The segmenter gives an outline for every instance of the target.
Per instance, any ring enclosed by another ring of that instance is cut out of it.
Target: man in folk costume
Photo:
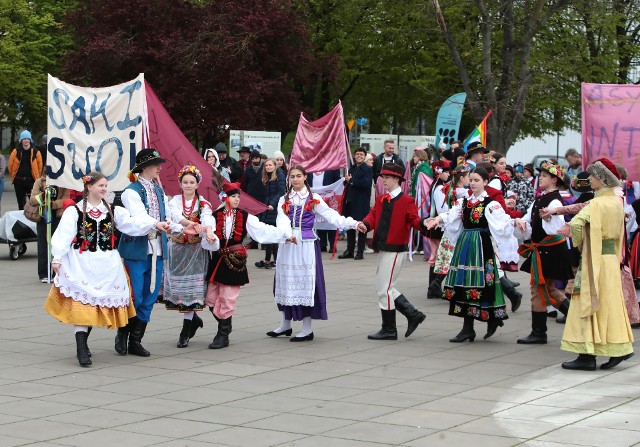
[[[601,158],[587,168],[591,185],[595,192],[595,196],[570,222],[570,233],[574,245],[582,250],[582,261],[576,277],[572,295],[572,301],[561,343],[561,349],[579,354],[577,359],[561,364],[564,369],[592,371],[596,369],[596,356],[610,356],[609,361],[601,365],[601,369],[611,369],[633,355],[633,337],[623,295],[620,265],[625,237],[625,212],[621,201],[615,194],[613,188],[620,186],[621,175],[614,164],[606,158]]]
[[[207,274],[208,282],[205,303],[209,308],[218,323],[218,331],[212,342],[208,347],[212,349],[220,349],[229,346],[229,335],[232,330],[232,316],[236,310],[236,304],[240,291],[240,287],[249,283],[247,267],[247,252],[243,242],[244,238],[248,235],[255,241],[264,244],[285,242],[292,236],[275,227],[260,222],[258,218],[239,208],[241,189],[240,183],[224,183],[223,188],[224,193],[223,204],[212,213],[216,223],[215,233],[220,245],[214,248],[206,247],[213,251]]]
[[[466,161],[472,170],[480,163],[484,161],[484,155],[490,151],[479,142],[473,142],[468,146],[466,154]]]
[[[145,357],[151,356],[141,343],[162,283],[163,273],[163,257],[168,253],[167,244],[167,232],[179,232],[183,229],[181,225],[169,222],[167,217],[168,201],[158,181],[161,169],[161,164],[165,162],[155,149],[145,148],[136,155],[136,163],[130,173],[131,184],[124,190],[121,196],[123,205],[134,219],[149,223],[159,229],[145,236],[133,236],[123,233],[118,248],[130,278],[137,316],[129,320],[129,324],[119,329],[115,341],[115,349],[120,355],[132,354]]]
[[[516,236],[526,241],[517,251],[526,258],[520,269],[531,274],[531,291],[532,331],[530,335],[517,341],[520,344],[547,344],[547,305],[551,304],[565,314],[568,312],[569,302],[561,291],[556,288],[555,281],[565,281],[573,278],[572,257],[566,238],[557,232],[566,224],[563,216],[550,216],[545,219],[540,218],[540,210],[544,208],[554,209],[563,206],[557,184],[563,184],[564,169],[546,160],[538,169],[540,171],[539,182],[544,191],[533,203],[523,218],[516,219]]]
[[[423,220],[419,217],[418,212],[414,199],[408,195],[403,193],[400,185],[404,178],[404,168],[394,163],[385,163],[382,168],[380,175],[388,192],[377,199],[374,207],[358,226],[359,231],[365,233],[374,229],[374,247],[380,251],[377,268],[375,284],[382,316],[382,327],[377,333],[371,334],[367,338],[374,340],[397,340],[396,317],[396,309],[408,319],[408,325],[405,337],[409,336],[425,320],[426,316],[414,307],[401,292],[396,289],[396,282],[407,253],[411,227],[424,233],[426,229]]]

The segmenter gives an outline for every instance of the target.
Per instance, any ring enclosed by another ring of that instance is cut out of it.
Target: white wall
[[[556,157],[557,152],[561,157],[570,148],[574,148],[581,152],[581,133],[567,129],[564,134],[559,136],[559,146],[556,134],[546,136],[540,139],[526,138],[516,143],[511,147],[506,156],[508,164],[512,165],[517,162],[528,163],[537,155],[548,155]]]

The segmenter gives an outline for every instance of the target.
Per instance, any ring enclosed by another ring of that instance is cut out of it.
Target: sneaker
[[[265,268],[268,269],[272,269],[276,267],[275,261],[271,261],[269,262],[265,262]]]
[[[364,249],[363,253],[368,254],[370,254],[374,253],[374,250],[368,247]]]
[[[266,268],[266,264],[267,265],[264,260],[260,260],[259,262],[255,262],[255,266],[259,268]]]
[[[48,279],[46,278],[41,278],[40,281],[42,283],[48,283]]]

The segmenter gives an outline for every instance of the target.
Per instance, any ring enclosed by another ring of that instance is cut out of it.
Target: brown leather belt
[[[227,254],[238,251],[246,249],[244,245],[242,244],[238,244],[234,245],[220,248],[219,252],[222,254]]]

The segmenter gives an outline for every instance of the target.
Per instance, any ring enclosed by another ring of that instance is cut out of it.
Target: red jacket
[[[485,190],[490,198],[498,202],[502,207],[506,214],[513,218],[521,218],[523,215],[522,211],[507,208],[502,191],[492,187],[486,186]]]
[[[369,231],[374,230],[373,247],[381,251],[396,252],[407,251],[411,227],[423,233],[427,230],[422,223],[423,219],[418,214],[418,210],[414,199],[407,194],[401,193],[397,197],[387,201],[386,194],[379,197],[374,206],[366,217],[362,221],[367,227]]]

